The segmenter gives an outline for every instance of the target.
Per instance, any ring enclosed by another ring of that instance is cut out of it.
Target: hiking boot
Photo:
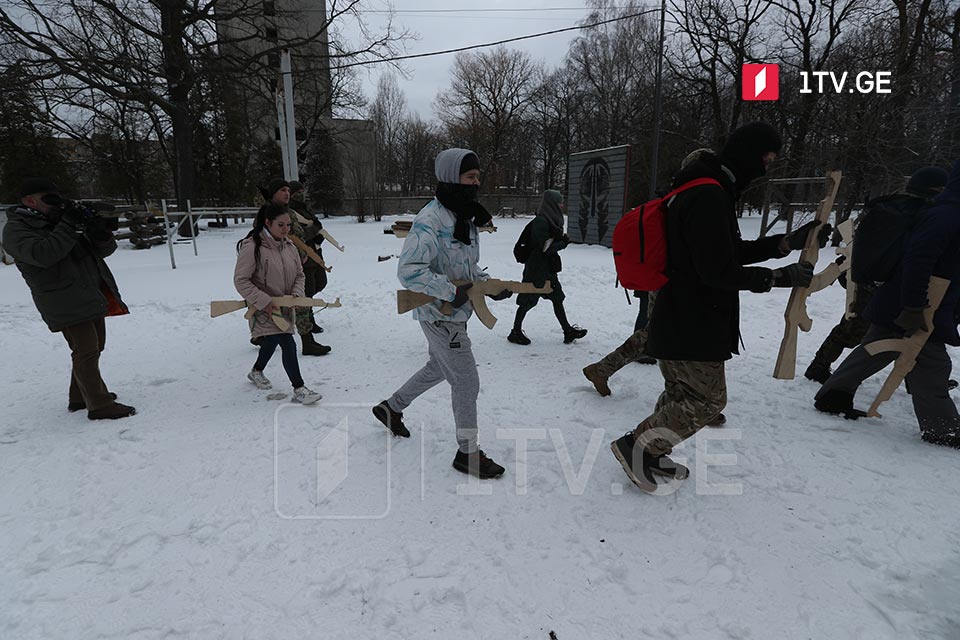
[[[672,460],[668,455],[663,455],[659,456],[651,456],[649,464],[650,471],[654,474],[662,476],[669,479],[682,480],[686,479],[689,475],[689,469],[685,466]]]
[[[331,352],[332,348],[316,342],[312,334],[309,333],[301,335],[302,343],[302,354],[310,356],[321,356],[326,355]]]
[[[263,372],[252,369],[247,375],[247,378],[256,385],[259,390],[267,390],[272,389],[272,383],[266,377]]]
[[[574,340],[585,337],[587,334],[587,330],[575,325],[573,325],[564,330],[564,344],[571,344]]]
[[[853,395],[849,392],[837,389],[830,389],[815,400],[815,408],[819,411],[826,413],[837,415],[842,415],[847,419],[855,420],[867,416],[866,412],[858,410],[853,407]]]
[[[91,420],[114,419],[119,419],[134,415],[137,410],[133,407],[114,402],[112,404],[100,409],[88,411],[87,417]]]
[[[590,364],[582,369],[583,374],[594,386],[597,391],[601,396],[606,397],[611,395],[611,391],[608,385],[608,378],[601,373],[597,364]]]
[[[706,423],[706,426],[713,427],[722,427],[726,422],[725,414],[721,413],[715,417],[711,420]]]
[[[402,412],[393,411],[389,406],[388,402],[385,400],[372,408],[372,412],[375,417],[396,436],[410,438],[410,432],[404,424],[402,420],[403,416]]]
[[[804,374],[807,379],[823,384],[827,381],[832,374],[830,367],[826,364],[820,363],[814,360],[809,365]]]
[[[531,344],[530,338],[529,340],[522,331],[523,330],[513,329],[507,338],[509,342],[520,345],[527,345]]]
[[[611,443],[611,450],[632,482],[643,491],[654,492],[657,488],[657,483],[652,474],[651,463],[652,456],[644,450],[638,450],[635,445],[636,440],[632,431]]]
[[[67,408],[69,412],[75,412],[87,408],[86,401],[82,400],[78,402],[69,402]],[[117,400],[117,393],[110,393],[111,400]]]
[[[308,405],[314,404],[322,398],[321,394],[315,392],[304,386],[294,388],[293,393],[292,402]]]
[[[505,469],[496,463],[485,454],[482,450],[471,454],[468,454],[458,450],[452,465],[457,470],[463,473],[477,477],[481,479],[487,479],[499,477],[504,473]]]
[[[644,365],[655,365],[658,363],[657,359],[646,355],[641,355],[634,360],[636,363]]]

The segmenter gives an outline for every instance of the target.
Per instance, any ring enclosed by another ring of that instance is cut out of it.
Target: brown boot
[[[137,412],[134,407],[121,404],[114,401],[112,404],[100,409],[88,411],[87,417],[91,420],[114,419],[125,418],[133,415]]]
[[[611,395],[611,391],[607,384],[608,378],[601,373],[597,364],[590,364],[582,369],[585,377],[593,384],[597,391],[601,396],[606,397]]]
[[[320,356],[327,355],[332,350],[331,347],[320,344],[316,342],[312,334],[307,333],[301,335],[302,343],[302,354],[310,356]]]

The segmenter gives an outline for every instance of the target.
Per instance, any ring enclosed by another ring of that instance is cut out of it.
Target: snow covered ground
[[[849,422],[813,411],[814,382],[772,379],[788,291],[741,296],[745,353],[728,364],[727,428],[706,430],[679,449],[694,474],[677,492],[648,496],[631,487],[607,445],[649,413],[661,387],[658,369],[632,364],[612,380],[613,397],[600,398],[581,375],[581,368],[618,345],[631,332],[636,310],[613,285],[612,259],[602,247],[574,246],[565,251],[564,285],[570,319],[591,331],[585,339],[567,346],[547,304],[530,313],[524,330],[534,342],[526,349],[506,342],[515,302],[490,302],[500,322],[492,332],[470,323],[481,379],[481,445],[509,470],[501,480],[469,483],[449,466],[455,451],[448,387],[439,386],[406,410],[413,438],[393,441],[368,412],[425,361],[425,341],[415,321],[395,314],[396,260],[379,263],[376,256],[399,253],[401,241],[382,232],[384,224],[337,219],[327,226],[347,251],[325,250],[334,270],[323,298],[341,297],[344,307],[319,314],[332,355],[301,359],[305,380],[325,398],[314,408],[269,401],[244,378],[255,357],[241,313],[210,319],[209,300],[236,298],[231,275],[241,229],[211,230],[199,238],[199,258],[188,244],[175,246],[178,268],[171,271],[166,247],[134,252],[127,243],[109,260],[132,315],[108,320],[108,342],[101,368],[112,390],[139,410],[131,419],[98,424],[66,411],[70,356],[61,336],[47,332],[15,267],[0,267],[3,408],[0,441],[0,639],[173,638],[547,638],[551,630],[559,640],[628,638],[723,639],[960,639],[960,452],[922,443],[904,390],[883,407],[884,418]],[[812,333],[800,335],[800,371],[842,312],[843,290],[834,286],[811,299]],[[510,250],[525,220],[497,220],[500,232],[482,238],[482,262],[497,277],[520,278]],[[278,388],[287,389],[278,354],[265,372]],[[864,386],[857,403],[865,407],[881,385],[878,377]],[[757,217],[744,220],[744,237],[756,237]]]

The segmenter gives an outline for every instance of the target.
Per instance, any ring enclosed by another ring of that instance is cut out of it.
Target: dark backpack
[[[523,229],[513,249],[514,256],[517,262],[521,264],[525,264],[529,258],[531,253],[530,240],[531,233],[530,229],[532,222],[531,220]]]
[[[668,202],[680,193],[693,187],[710,184],[720,186],[719,182],[711,178],[697,178],[680,186],[661,198],[654,199],[627,212],[616,224],[612,238],[612,249],[619,283],[627,290],[656,291],[663,287],[669,279],[665,274],[667,263],[667,248],[665,222]]]
[[[851,271],[853,281],[860,284],[885,282],[891,279],[901,261],[911,231],[923,216],[924,202],[918,198],[901,195],[888,195],[867,202],[859,220],[854,236]]]

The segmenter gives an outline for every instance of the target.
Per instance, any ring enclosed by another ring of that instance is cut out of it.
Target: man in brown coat
[[[134,415],[135,408],[115,402],[117,396],[109,391],[100,374],[99,357],[105,346],[105,317],[129,313],[121,298],[115,280],[104,260],[115,251],[117,245],[112,233],[99,218],[83,208],[62,198],[54,184],[46,178],[32,178],[24,181],[19,193],[21,205],[10,208],[2,240],[5,250],[11,255],[29,287],[38,310],[51,331],[62,333],[71,350],[72,368],[68,408],[70,412],[87,409],[89,419],[115,419]]]

